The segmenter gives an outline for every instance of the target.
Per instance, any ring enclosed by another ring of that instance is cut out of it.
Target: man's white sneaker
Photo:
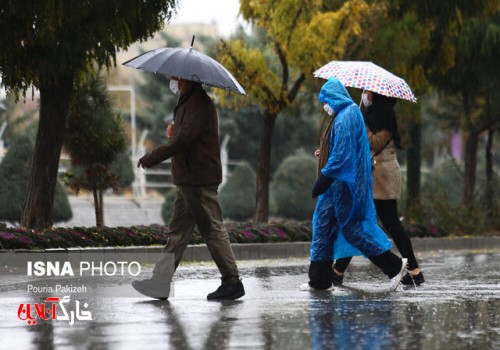
[[[403,276],[403,273],[406,271],[407,267],[407,258],[402,258],[402,265],[400,270],[398,274],[391,279],[390,286],[390,291],[395,291],[399,285]]]
[[[132,282],[132,287],[140,293],[144,295],[152,298],[161,299],[168,299],[170,292],[170,283],[156,279],[147,279],[139,281],[137,280]]]

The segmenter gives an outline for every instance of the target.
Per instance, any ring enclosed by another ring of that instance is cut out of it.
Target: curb
[[[500,236],[492,236],[488,237],[454,237],[432,238],[412,238],[412,244],[415,252],[423,252],[441,250],[473,250],[496,249],[500,248]]]
[[[236,260],[250,260],[273,259],[296,258],[309,258],[310,242],[291,242],[289,243],[257,243],[231,244]],[[493,236],[491,237],[455,237],[433,238],[413,238],[412,243],[415,253],[442,250],[473,250],[500,249],[500,236]],[[106,247],[84,248],[58,248],[42,250],[15,250],[15,252],[38,253],[90,252],[97,253],[159,253],[163,252],[163,246],[136,246],[134,247]],[[198,262],[213,260],[205,244],[200,245],[191,245],[187,247],[183,255],[183,261]]]

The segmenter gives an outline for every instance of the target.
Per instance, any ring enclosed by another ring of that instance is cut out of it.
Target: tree
[[[115,164],[121,159],[127,163],[130,173],[132,165],[128,157],[119,157],[120,154],[124,154],[127,148],[126,135],[121,118],[115,115],[108,95],[104,83],[98,79],[93,79],[87,84],[75,89],[69,109],[66,134],[64,140],[64,146],[71,156],[71,168],[66,174],[66,183],[77,192],[81,189],[89,190],[93,193],[97,227],[104,227],[103,202],[103,192],[111,187],[118,188],[121,174],[116,171],[121,167]]]
[[[498,112],[492,112],[494,106],[498,107],[495,97],[500,86],[500,70],[497,63],[500,47],[499,35],[500,31],[500,6],[493,16],[472,18],[465,23],[461,32],[454,40],[454,46],[456,50],[453,66],[445,72],[436,72],[431,76],[432,82],[443,91],[460,96],[463,113],[457,113],[456,123],[463,128],[465,135],[464,170],[464,179],[462,204],[470,209],[474,204],[478,145],[480,134],[493,128],[499,121]]]
[[[385,41],[385,46],[380,47],[384,53],[392,54],[394,48],[407,48],[406,54],[401,49],[397,52],[403,52],[403,56],[394,55],[394,59],[404,58],[399,63],[395,61],[395,68],[406,70],[411,84],[416,82],[417,92],[425,92],[428,86],[425,80],[431,80],[434,85],[436,81],[435,76],[441,76],[445,85],[451,69],[454,65],[457,51],[455,38],[461,33],[467,20],[475,16],[483,17],[498,7],[498,0],[462,0],[458,1],[454,0],[439,1],[427,0],[416,2],[409,0],[387,0],[387,20],[395,24],[385,28],[391,33],[391,27],[395,29],[392,35],[392,40],[388,40],[384,36],[378,37]],[[410,144],[408,148],[408,177],[407,181],[408,199],[408,208],[419,207],[421,154],[421,123],[420,116],[417,110],[413,109],[409,132],[410,138]],[[416,39],[420,40],[418,45],[407,45]],[[413,21],[414,25],[405,25],[403,31],[400,25],[411,24]]]
[[[274,127],[272,145],[270,168],[271,173],[274,173],[284,158],[293,154],[297,149],[302,148],[306,150],[311,154],[317,146],[318,126],[318,122],[313,116],[319,115],[316,101],[314,101],[314,108],[302,101],[298,108],[289,108],[281,114],[282,118],[277,119]],[[259,117],[260,113],[257,107],[251,106],[244,106],[236,111],[226,108],[219,109],[220,129],[220,136],[229,135],[231,136],[228,147],[230,159],[248,162],[253,169],[257,169],[257,164],[259,149],[259,138],[260,132],[263,126],[263,120]]]
[[[267,2],[258,2],[247,0],[242,0],[240,11],[244,18],[252,22],[262,33],[262,41],[254,43],[243,36],[227,42],[222,42],[218,56],[220,60],[246,89],[252,103],[261,107],[263,123],[260,139],[257,176],[255,220],[259,222],[267,222],[269,215],[270,162],[273,132],[277,116],[290,107],[299,93],[306,79],[311,79],[315,69],[333,59],[342,59],[350,38],[360,34],[360,23],[369,8],[365,2],[360,0],[347,1],[338,9],[324,12],[324,1],[312,0],[304,1],[286,0]],[[224,92],[218,92],[221,96],[221,102],[234,106],[243,101],[239,96],[228,97]]]
[[[46,228],[52,225],[51,219],[59,159],[62,146],[66,117],[73,88],[92,64],[109,68],[114,64],[117,50],[124,49],[137,40],[143,40],[152,35],[170,18],[175,5],[175,0],[158,0],[144,1],[140,0],[112,1],[91,0],[85,1],[57,1],[5,0],[0,4],[0,76],[3,84],[8,90],[17,94],[22,91],[25,95],[27,88],[33,87],[40,91],[40,117],[32,168],[21,225],[32,228]]]
[[[23,134],[18,134],[11,137],[10,147],[5,157],[0,164],[0,178],[3,184],[0,188],[0,220],[18,223],[21,219],[23,203],[26,197],[27,185],[29,178],[34,145],[34,133],[29,130],[25,130]],[[67,221],[72,218],[72,210],[63,186],[57,181],[55,192],[55,202],[52,219],[56,222]]]

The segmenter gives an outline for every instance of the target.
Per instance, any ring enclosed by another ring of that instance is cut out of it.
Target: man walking
[[[223,217],[218,198],[218,187],[222,180],[217,113],[213,102],[199,83],[187,80],[172,78],[170,82],[170,88],[174,94],[179,95],[179,101],[174,110],[174,123],[167,128],[168,143],[160,145],[151,152],[139,159],[137,167],[149,168],[171,157],[172,182],[178,187],[172,215],[169,224],[168,240],[165,249],[165,258],[160,260],[156,265],[151,279],[133,282],[133,287],[142,294],[159,299],[168,299],[170,282],[173,271],[167,260],[170,252],[174,254],[174,271],[178,266],[196,225],[197,226],[222,276],[221,286],[206,298],[210,300],[233,300],[244,296],[245,292],[240,278],[227,231],[223,223]]]

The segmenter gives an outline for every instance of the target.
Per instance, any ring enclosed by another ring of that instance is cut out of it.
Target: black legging
[[[396,200],[374,200],[376,211],[382,223],[392,238],[402,257],[408,259],[408,269],[411,270],[418,268],[418,264],[416,260],[411,241],[408,235],[405,231],[399,219]],[[343,273],[347,268],[352,258],[352,257],[337,259],[334,265],[335,270]]]

